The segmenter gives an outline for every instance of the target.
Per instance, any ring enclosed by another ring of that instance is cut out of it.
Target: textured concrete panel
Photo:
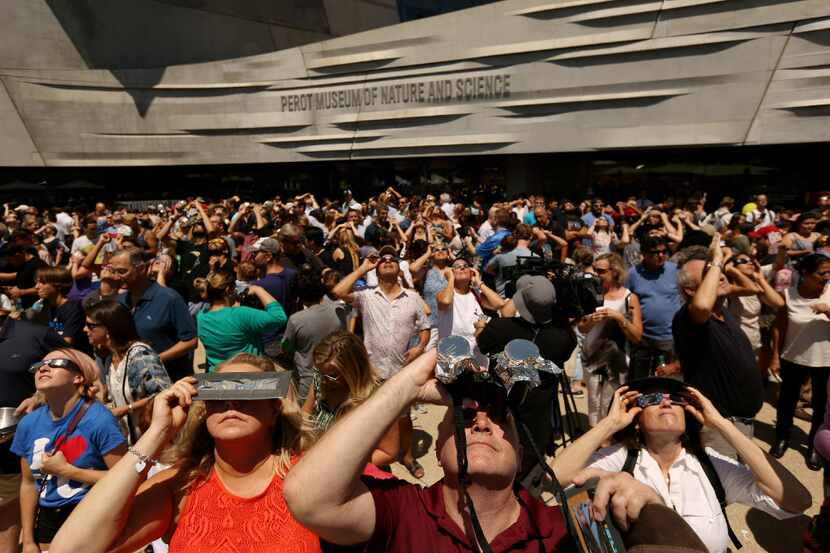
[[[2,81],[0,81],[0,166],[18,165],[31,166],[42,166],[43,162],[22,121],[16,109],[8,95]]]
[[[34,69],[0,69],[9,90],[47,165],[110,165],[240,163],[442,155],[548,152],[677,146],[763,144],[830,141],[830,2],[811,0],[505,0],[466,10],[251,57],[138,70]],[[330,25],[360,26],[362,19],[357,7],[349,16],[332,18],[333,2],[323,2]],[[318,36],[314,30],[294,29],[297,41]],[[387,1],[354,0],[382,11]],[[272,39],[278,43],[278,25],[268,23]],[[212,9],[227,5],[217,0]]]

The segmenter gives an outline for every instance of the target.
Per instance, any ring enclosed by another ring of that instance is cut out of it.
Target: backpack
[[[729,521],[726,511],[726,493],[721,481],[709,456],[705,451],[696,456],[703,470],[714,490],[722,511],[727,527],[729,537],[736,549],[741,549],[742,545],[733,530]],[[627,473],[633,476],[633,471],[639,456],[640,451],[637,449],[628,449],[626,459],[622,471]]]

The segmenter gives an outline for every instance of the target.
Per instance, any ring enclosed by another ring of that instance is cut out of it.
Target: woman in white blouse
[[[728,522],[719,502],[713,483],[706,474],[704,466],[712,466],[725,492],[725,503],[742,503],[763,511],[779,519],[794,517],[811,506],[811,494],[787,469],[768,456],[729,421],[721,416],[709,400],[698,391],[672,379],[650,378],[632,382],[631,388],[624,386],[617,390],[607,417],[551,461],[552,467],[562,485],[569,485],[584,466],[611,472],[623,471],[631,450],[633,465],[629,470],[635,479],[652,487],[695,531],[711,553],[726,553],[730,543]],[[744,464],[720,454],[710,448],[703,449],[700,439],[701,424],[716,429],[737,451]],[[603,444],[616,438],[619,443],[596,451]]]

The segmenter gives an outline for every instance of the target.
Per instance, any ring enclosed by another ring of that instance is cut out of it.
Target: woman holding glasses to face
[[[720,413],[704,395],[676,380],[656,377],[634,381],[616,391],[608,414],[600,423],[550,461],[560,482],[564,487],[573,482],[576,474],[585,467],[611,472],[629,472],[636,480],[653,488],[695,531],[711,553],[726,553],[730,544],[728,521],[721,504],[741,503],[760,510],[778,519],[794,517],[811,506],[812,499],[808,490],[782,465],[767,455]],[[700,432],[703,425],[718,430],[740,455],[742,463],[702,446]],[[718,482],[724,493],[721,498],[716,490]],[[608,447],[599,448],[609,441],[616,443]]]
[[[194,377],[186,377],[155,397],[151,426],[128,453],[94,488],[69,519],[52,544],[51,552],[133,552],[162,537],[168,542],[170,553],[208,553],[230,551],[265,553],[290,551],[320,553],[319,539],[296,521],[288,510],[283,495],[283,480],[309,442],[293,385],[289,385],[285,397],[268,399],[230,399],[199,401]],[[268,359],[242,352],[216,367],[217,374],[232,373],[230,383],[246,381],[246,375],[284,372]],[[171,467],[147,479],[147,473],[160,453],[172,443],[164,459]],[[257,387],[258,392],[269,390]]]
[[[115,419],[107,408],[95,399],[90,388],[97,378],[97,370],[94,361],[84,353],[71,349],[58,349],[47,354],[42,361],[31,366],[36,388],[46,402],[20,421],[10,450],[20,457],[22,477],[20,495],[23,553],[33,553],[49,550],[50,544],[60,527],[91,488],[127,451],[125,440]]]

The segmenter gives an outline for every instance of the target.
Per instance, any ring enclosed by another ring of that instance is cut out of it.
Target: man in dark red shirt
[[[439,428],[435,448],[446,477],[428,489],[398,481],[363,483],[360,476],[370,454],[387,430],[413,401],[446,403],[446,393],[433,377],[436,356],[434,350],[421,356],[390,379],[366,401],[325,434],[289,473],[285,481],[284,492],[288,505],[297,520],[327,541],[340,545],[351,545],[368,542],[367,552],[445,553],[477,551],[459,487],[453,417],[450,410]],[[514,482],[521,456],[518,436],[513,418],[497,416],[489,407],[470,402],[465,417],[469,483],[467,489],[485,537],[494,553],[560,551],[570,542],[559,507],[546,506],[523,491],[515,492]],[[645,505],[663,503],[656,493],[624,473],[604,473],[598,484],[595,507],[603,518],[613,496],[613,512],[618,524],[627,529],[629,520],[636,520]]]

